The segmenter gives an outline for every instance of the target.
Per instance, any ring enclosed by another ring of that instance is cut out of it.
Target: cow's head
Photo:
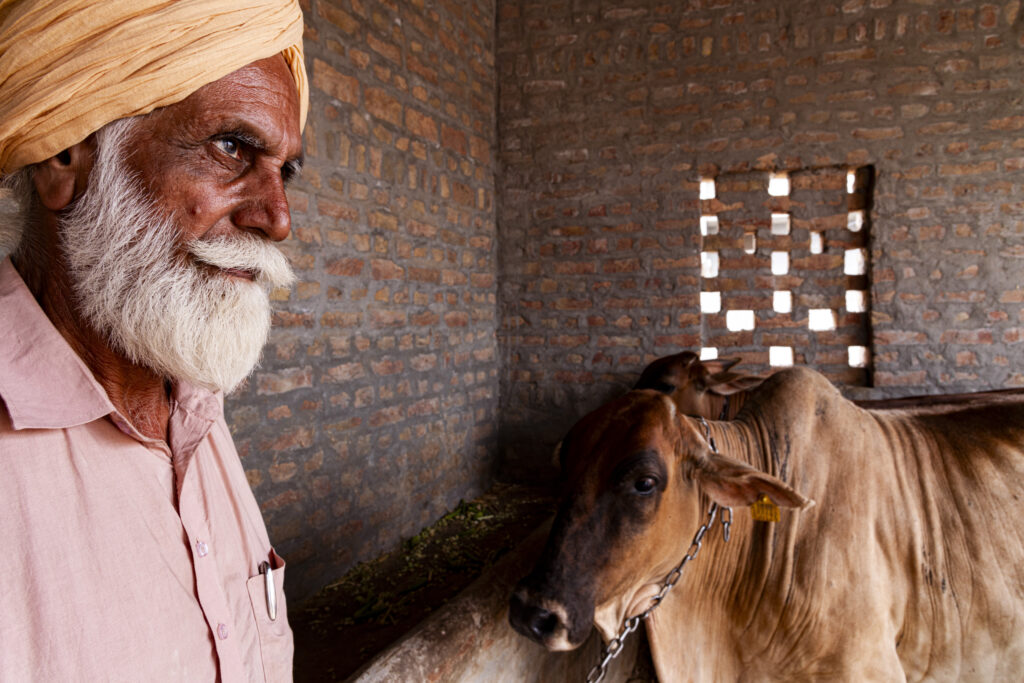
[[[517,631],[553,650],[570,650],[583,643],[595,623],[606,641],[614,636],[624,618],[643,612],[671,569],[678,564],[704,514],[702,493],[724,506],[752,505],[765,492],[779,505],[799,507],[809,502],[782,482],[724,455],[713,453],[700,428],[700,423],[679,415],[671,398],[654,390],[637,390],[609,403],[579,420],[560,445],[564,487],[563,498],[546,546],[534,570],[517,585],[510,602],[510,622]]]
[[[681,414],[688,415],[697,415],[712,419],[719,419],[722,402],[721,398],[759,386],[766,378],[729,371],[740,361],[739,357],[708,360],[701,360],[696,353],[686,351],[657,359],[646,366],[633,389],[652,389],[671,396]]]

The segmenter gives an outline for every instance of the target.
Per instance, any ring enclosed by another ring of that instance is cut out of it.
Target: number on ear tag
[[[751,513],[753,520],[765,522],[778,522],[780,518],[780,512],[779,508],[766,494],[762,494],[758,501],[751,505]]]

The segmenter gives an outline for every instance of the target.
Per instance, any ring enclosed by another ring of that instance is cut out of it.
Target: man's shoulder
[[[0,401],[4,401],[4,414],[15,429],[31,428],[40,429],[67,427],[92,421],[110,413],[114,409],[105,392],[96,381],[91,372],[53,325],[27,288],[8,257],[0,261]]]

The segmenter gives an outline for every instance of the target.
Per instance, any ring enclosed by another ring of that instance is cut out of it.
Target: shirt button
[[[218,637],[222,640],[227,639],[229,634],[227,625],[223,623],[219,623],[217,627],[217,631]]]
[[[209,551],[207,543],[199,539],[196,544],[196,548],[198,556],[202,558],[206,556]]]

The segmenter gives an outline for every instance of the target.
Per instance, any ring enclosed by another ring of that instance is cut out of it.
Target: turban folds
[[[308,104],[308,90],[302,52],[303,19],[297,0],[0,0],[0,176],[50,157],[79,142],[111,121],[145,113],[183,100],[194,91],[254,61],[282,53],[295,79],[300,101],[300,125],[304,125]]]

